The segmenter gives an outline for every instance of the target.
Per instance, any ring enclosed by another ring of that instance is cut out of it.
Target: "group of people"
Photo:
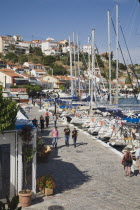
[[[44,125],[46,122],[46,129],[49,125],[49,113],[47,112],[45,117],[44,118],[41,114],[40,119],[40,125],[41,131],[42,133],[45,126]],[[33,125],[36,127],[38,127],[38,121],[35,117],[32,121]]]
[[[53,147],[57,148],[55,147],[57,147],[58,139],[58,130],[56,126],[52,131],[52,135],[53,139],[52,143]],[[65,145],[68,146],[69,146],[70,133],[71,133],[69,126],[67,125],[64,130],[65,141]],[[78,132],[75,127],[72,132],[72,136],[74,147],[76,147],[76,144]]]
[[[123,175],[128,176],[130,177],[134,175],[131,173],[131,167],[133,163],[133,159],[132,154],[129,149],[127,149],[124,154],[123,157],[122,161],[122,165],[124,165],[125,174]],[[140,176],[140,147],[136,146],[135,149],[136,147],[136,154],[135,152],[136,160],[136,166],[138,169],[138,176]]]

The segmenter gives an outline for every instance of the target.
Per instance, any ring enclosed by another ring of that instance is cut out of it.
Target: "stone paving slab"
[[[104,209],[109,210],[125,210],[140,209],[140,177],[132,176],[134,177],[124,177],[124,173],[123,168],[121,164],[121,157],[114,153],[107,147],[105,147],[98,142],[97,142],[90,136],[86,135],[83,131],[79,131],[77,143],[77,147],[75,149],[72,143],[73,143],[70,137],[70,146],[65,148],[64,143],[64,126],[60,120],[58,123],[59,136],[58,149],[53,148],[53,150],[46,163],[42,163],[37,166],[37,177],[42,176],[48,174],[52,174],[55,179],[57,187],[54,196],[45,196],[37,199],[32,206],[22,209],[30,209],[39,210],[48,209],[63,210],[61,209],[70,210],[91,210],[95,209],[100,210]],[[51,121],[49,128],[45,130],[42,136],[46,143],[46,145],[50,145],[52,140],[50,133],[53,127],[53,122]],[[37,118],[41,115],[40,111],[39,114],[34,106],[29,116],[32,117],[35,113]],[[70,126],[72,131],[73,126]],[[44,112],[41,113],[45,114]]]

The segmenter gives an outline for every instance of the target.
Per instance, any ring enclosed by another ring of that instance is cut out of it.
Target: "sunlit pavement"
[[[41,176],[51,174],[55,179],[57,187],[53,196],[44,196],[44,197],[37,195],[37,199],[33,202],[32,206],[22,209],[47,210],[45,209],[54,210],[91,210],[95,209],[98,210],[102,209],[111,210],[125,210],[140,209],[140,202],[139,198],[140,192],[140,177],[132,176],[134,177],[124,177],[124,172],[123,167],[121,164],[121,157],[111,151],[106,147],[93,140],[92,136],[86,135],[83,131],[79,131],[76,149],[73,145],[72,138],[70,138],[70,146],[68,147],[65,146],[64,137],[64,127],[63,123],[59,120],[57,124],[59,133],[58,149],[53,148],[52,152],[48,159],[45,163],[41,163],[37,165],[37,177]],[[52,138],[50,133],[53,128],[53,122],[51,117],[51,120],[49,128],[45,128],[43,133],[38,132],[43,138],[46,144],[47,145],[51,145]],[[33,107],[30,113],[30,120],[35,116],[38,120],[41,113],[45,116],[45,112],[38,112],[38,107]],[[74,127],[70,125],[71,132]]]

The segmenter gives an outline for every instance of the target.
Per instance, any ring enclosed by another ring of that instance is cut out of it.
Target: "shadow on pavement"
[[[39,197],[35,198],[37,199],[32,200],[31,206],[32,205],[33,205],[41,203],[44,201],[43,196]]]
[[[81,142],[82,143],[76,143],[76,147],[82,146],[83,145],[87,145],[89,143],[85,143]]]
[[[53,175],[51,176],[55,179],[56,185],[55,194],[61,193],[64,191],[76,188],[83,184],[91,179],[92,178],[88,175],[88,171],[81,171],[72,163],[66,162],[61,159],[63,157],[59,156],[58,155],[58,148],[53,148],[53,150],[48,159],[48,160],[47,164],[39,163],[37,171],[38,177],[48,175]]]

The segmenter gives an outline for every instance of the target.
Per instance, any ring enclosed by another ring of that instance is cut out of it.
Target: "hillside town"
[[[57,42],[52,38],[48,38],[44,41],[38,40],[33,40],[29,42],[23,40],[22,36],[18,35],[14,35],[13,37],[9,35],[10,36],[0,36],[0,51],[1,55],[0,64],[0,83],[5,89],[16,86],[21,87],[25,85],[41,85],[43,89],[52,89],[59,90],[63,87],[68,90],[70,90],[71,81],[70,74],[70,63],[67,63],[67,66],[62,64],[59,68],[66,67],[65,76],[61,70],[58,76],[54,72],[53,67],[44,65],[36,62],[39,60],[33,62],[24,60],[21,62],[16,61],[16,62],[11,61],[9,58],[5,59],[9,53],[17,53],[17,51],[19,55],[27,55],[31,54],[34,49],[41,50],[42,55],[50,57],[62,56],[60,57],[63,58],[66,56],[69,57],[70,49],[77,54],[78,45],[72,42],[71,41],[70,47],[68,40],[61,40]],[[72,80],[78,82],[79,78],[81,83],[80,88],[82,95],[83,89],[85,92],[88,88],[90,78],[95,78],[96,81],[99,87],[107,91],[108,85],[108,78],[104,75],[102,66],[96,65],[94,76],[91,70],[91,66],[87,65],[83,66],[81,59],[80,67],[80,74],[79,76],[78,63],[74,64]],[[137,82],[135,78],[133,80],[133,84],[127,83],[125,70],[120,70],[120,76],[118,79],[118,86],[120,90],[132,90],[132,85],[137,88]],[[91,45],[84,45],[80,50],[79,48],[81,54],[91,56]],[[100,60],[106,67],[108,64],[107,53],[102,53],[100,56]],[[112,83],[112,89],[115,88],[116,83],[116,79],[114,78],[111,83]],[[139,69],[138,64],[135,69]],[[132,70],[128,65],[128,69]],[[105,70],[107,73],[107,66]],[[75,72],[75,68],[76,70],[76,75]]]
[[[0,25],[1,29],[0,44],[0,210],[95,210],[125,210],[140,209],[139,201],[140,187],[139,181],[140,173],[140,72],[139,51],[132,46],[137,44],[138,26],[136,22],[136,10],[140,16],[140,0],[119,1],[119,5],[113,1],[73,1],[69,3],[65,1],[23,1],[1,1]],[[123,17],[123,23],[125,27],[125,34],[121,25],[119,14]]]

